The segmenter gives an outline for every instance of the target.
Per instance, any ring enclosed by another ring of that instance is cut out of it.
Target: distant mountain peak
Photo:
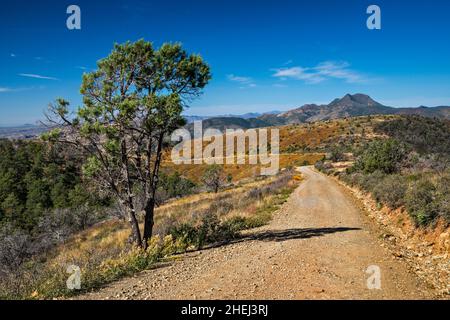
[[[305,123],[352,117],[366,116],[371,115],[417,115],[429,117],[434,117],[450,119],[450,106],[407,108],[396,108],[379,103],[366,94],[357,93],[355,94],[347,94],[341,98],[334,99],[330,104],[306,104],[300,107],[281,113],[269,114],[265,114],[255,118],[246,119],[240,118],[214,118],[206,120],[206,127],[235,128],[253,128]]]
[[[383,105],[379,103],[374,100],[369,96],[365,94],[358,93],[356,94],[346,94],[344,97],[333,100],[328,106],[333,107],[337,105],[346,106],[350,105],[369,106],[381,106]]]

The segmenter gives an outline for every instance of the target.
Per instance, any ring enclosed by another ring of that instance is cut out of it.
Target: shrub
[[[341,149],[337,146],[334,146],[331,151],[330,156],[329,154],[329,159],[333,162],[337,162],[341,161],[345,159],[345,156]]]
[[[315,168],[321,172],[326,173],[328,173],[332,167],[330,163],[323,161],[319,161],[315,163]]]
[[[373,191],[373,195],[376,200],[385,204],[392,209],[396,209],[404,205],[405,201],[404,199],[408,185],[406,180],[403,176],[399,175],[388,175],[383,179],[375,186]]]
[[[429,118],[413,115],[409,116],[405,116],[389,121],[384,121],[375,125],[375,131],[381,133],[386,134],[408,145],[421,154],[431,154],[433,153],[440,154],[448,158],[449,157],[450,143],[450,124],[446,119]]]
[[[376,171],[370,174],[365,174],[360,175],[358,180],[357,181],[359,187],[368,192],[373,192],[373,191],[378,184],[384,179],[386,175],[382,172],[380,171]]]
[[[172,227],[169,231],[169,235],[170,234],[177,240],[183,243],[184,243],[184,248],[186,249],[190,247],[191,246],[198,246],[198,239],[197,228],[191,223],[181,223],[183,224],[176,225]]]
[[[228,213],[233,210],[234,207],[233,200],[228,199],[224,199],[222,200],[214,201],[210,206],[209,210],[220,216]]]
[[[355,169],[367,173],[371,173],[378,171],[388,174],[394,173],[398,171],[400,164],[406,155],[406,148],[396,140],[390,139],[388,140],[380,140],[370,143],[363,153],[360,156],[355,164]]]
[[[450,172],[448,172],[444,175],[439,177],[436,184],[436,199],[435,201],[437,205],[437,209],[439,214],[446,222],[450,224]]]
[[[429,224],[434,221],[438,214],[435,201],[435,193],[436,189],[432,182],[425,178],[421,178],[421,179],[412,183],[409,188],[406,194],[406,207],[409,213],[416,223],[416,224],[421,226],[425,226]]]
[[[159,186],[157,192],[158,199],[158,203],[163,203],[169,199],[173,198],[182,197],[194,193],[196,187],[195,183],[190,180],[183,177],[177,172],[170,175],[165,174],[161,174],[159,178],[160,179]]]
[[[228,230],[229,230],[230,234],[234,235],[234,236],[239,232],[243,230],[245,230],[249,228],[248,224],[248,220],[244,217],[238,216],[236,216],[229,219],[224,222],[224,228]]]
[[[183,247],[185,251],[190,247],[194,247],[200,249],[204,247],[207,244],[227,241],[236,237],[237,232],[241,230],[242,225],[238,225],[238,220],[229,220],[225,222],[221,222],[216,213],[206,212],[201,218],[200,222],[196,226],[191,222],[181,224],[172,228],[170,233],[178,243],[180,243],[179,247]]]

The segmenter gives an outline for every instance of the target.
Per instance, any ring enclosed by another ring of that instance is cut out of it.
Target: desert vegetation
[[[126,222],[117,218],[106,219],[81,232],[73,234],[64,241],[41,253],[22,257],[17,261],[17,254],[22,248],[27,240],[23,234],[17,234],[2,241],[2,268],[3,272],[0,277],[1,286],[0,297],[5,298],[37,299],[69,296],[81,292],[68,290],[66,286],[67,275],[66,270],[68,265],[78,265],[81,269],[82,290],[94,289],[104,284],[171,260],[178,254],[191,250],[197,250],[209,245],[220,244],[239,239],[241,231],[261,226],[269,222],[273,213],[287,198],[298,183],[299,177],[294,175],[293,171],[285,170],[278,176],[270,178],[263,178],[216,193],[198,193],[168,202],[155,211],[155,233],[146,249],[140,248],[129,241],[129,233]],[[144,218],[139,215],[139,224],[143,223]]]
[[[176,259],[179,254],[238,241],[247,230],[265,226],[303,178],[292,169],[297,166],[314,165],[321,171],[337,175],[348,184],[369,192],[381,204],[393,209],[404,208],[418,227],[431,227],[441,220],[450,225],[450,125],[449,121],[413,116],[368,116],[280,126],[280,174],[272,177],[261,177],[261,165],[240,164],[232,165],[176,165],[168,158],[173,145],[168,141],[172,132],[185,124],[182,113],[188,102],[200,95],[211,78],[209,67],[198,54],[189,54],[178,44],[165,44],[156,50],[151,43],[141,41],[116,45],[109,56],[99,61],[97,70],[84,74],[81,89],[84,105],[74,112],[67,100],[57,98],[49,107],[46,124],[52,129],[43,134],[40,140],[0,140],[0,299],[39,299],[68,297]],[[82,290],[70,290],[66,284],[69,266],[80,267]],[[336,163],[344,164],[337,171]]]
[[[405,208],[417,226],[424,227],[431,227],[439,221],[450,224],[450,196],[449,192],[450,170],[450,123],[446,120],[433,119],[416,116],[389,117],[390,118],[375,125],[373,131],[383,138],[376,139],[355,150],[355,161],[353,165],[338,175],[349,185],[358,187],[365,191],[370,192],[376,201],[387,206],[392,209]],[[330,173],[335,171],[331,162],[319,162],[316,167],[323,171]]]

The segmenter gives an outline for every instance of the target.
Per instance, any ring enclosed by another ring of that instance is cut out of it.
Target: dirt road
[[[228,245],[188,254],[173,263],[112,284],[96,292],[78,297],[84,299],[410,299],[433,298],[433,292],[410,273],[402,261],[394,258],[390,252],[380,245],[379,232],[354,203],[354,199],[336,182],[308,167],[301,167],[305,179],[268,226],[249,232],[243,239]],[[365,272],[370,265],[379,266],[381,273],[381,289],[368,289],[367,280],[371,275]]]

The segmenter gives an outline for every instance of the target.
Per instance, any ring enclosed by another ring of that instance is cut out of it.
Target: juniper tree
[[[218,193],[219,189],[224,185],[227,180],[227,177],[224,172],[223,168],[219,165],[215,164],[208,166],[201,178],[202,181],[207,188],[211,190],[215,193]]]
[[[59,99],[52,103],[46,119],[58,127],[43,138],[74,145],[86,154],[86,161],[83,168],[83,172],[94,179],[99,186],[117,198],[131,225],[133,239],[136,244],[145,248],[152,233],[154,221],[155,193],[157,189],[162,155],[166,139],[174,130],[184,124],[182,112],[187,103],[200,94],[211,78],[209,67],[199,55],[189,54],[178,44],[164,44],[158,49],[154,49],[151,43],[141,40],[134,43],[116,44],[112,52],[107,58],[100,60],[96,71],[84,74],[80,91],[83,97],[83,104],[74,115],[69,112],[69,102]],[[141,208],[144,214],[144,231],[140,230],[137,213]]]

